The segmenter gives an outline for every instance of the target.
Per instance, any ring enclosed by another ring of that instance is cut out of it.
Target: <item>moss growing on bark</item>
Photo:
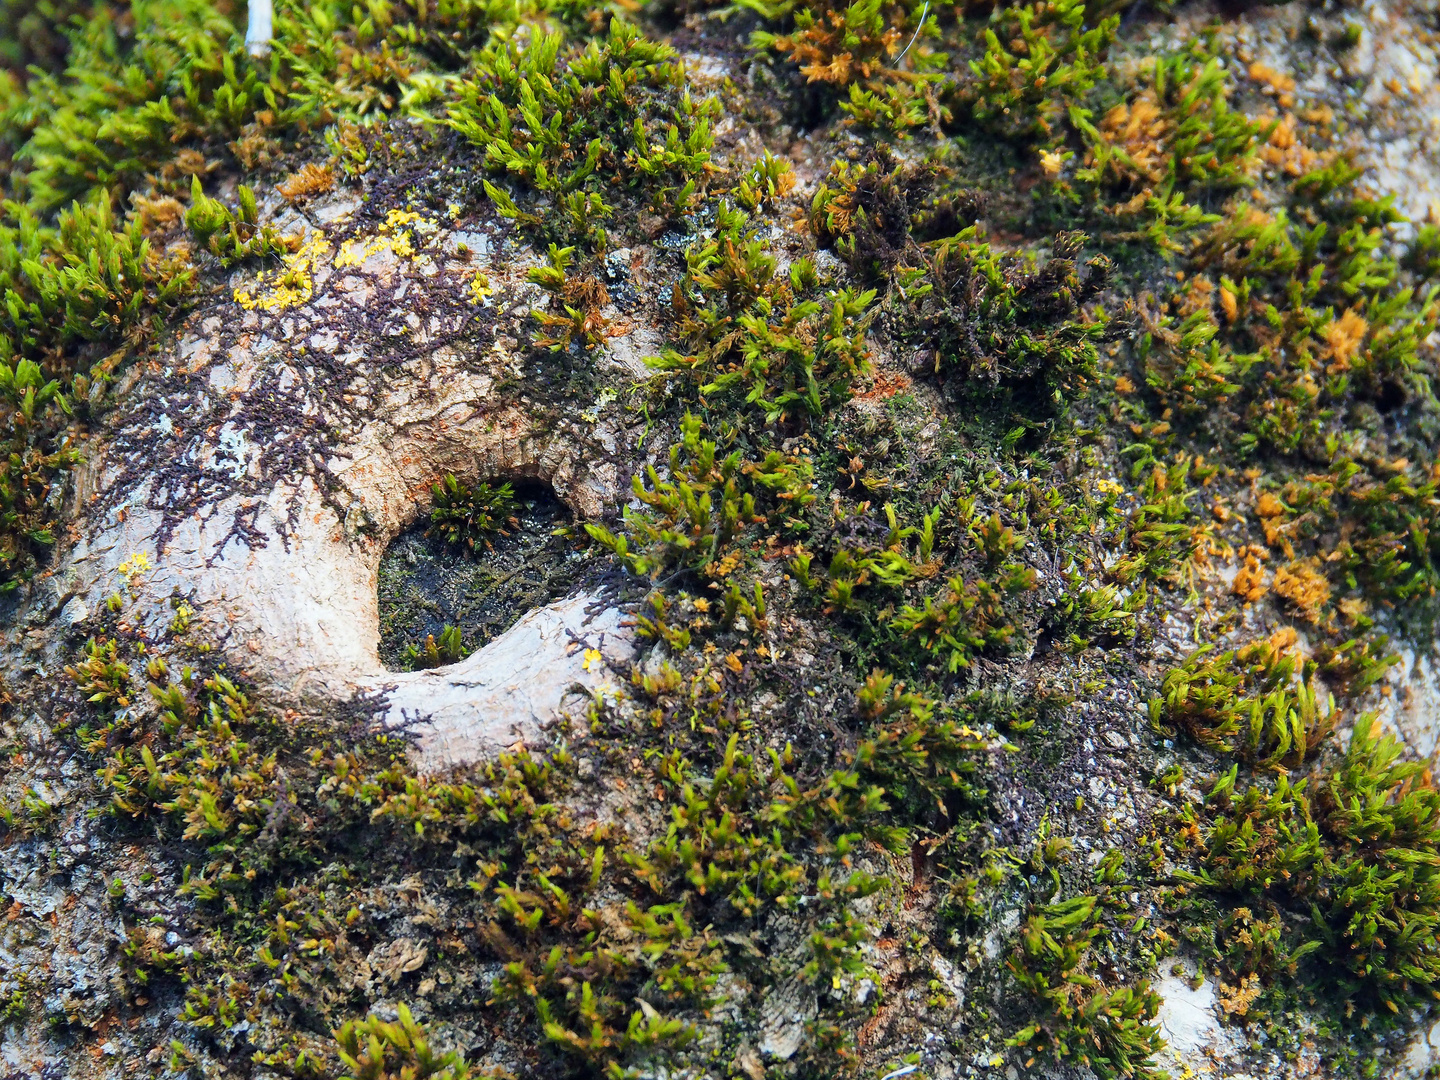
[[[643,654],[546,743],[445,777],[417,775],[399,739],[348,713],[288,716],[250,690],[224,650],[134,617],[119,597],[69,647],[75,689],[52,726],[95,776],[61,795],[21,752],[6,771],[6,834],[49,839],[75,811],[99,811],[162,872],[171,897],[106,886],[128,925],[116,970],[124,1009],[173,1024],[173,1066],[301,1075],[465,1074],[451,1036],[495,1074],[841,1074],[901,1059],[925,1030],[951,1030],[955,1060],[1028,1067],[1032,1053],[1111,1075],[1151,1076],[1160,1050],[1150,976],[1175,951],[1219,969],[1231,1015],[1260,1017],[1293,990],[1322,1018],[1336,1059],[1434,998],[1434,794],[1424,770],[1359,719],[1343,753],[1327,733],[1392,664],[1389,634],[1428,633],[1435,584],[1431,237],[1422,229],[1403,260],[1391,249],[1398,211],[1359,188],[1355,169],[1262,69],[1240,76],[1224,34],[1135,66],[1114,61],[1136,43],[1114,11],[1078,3],[932,11],[922,5],[750,6],[759,34],[694,23],[768,55],[699,86],[694,27],[673,36],[642,13],[569,5],[280,5],[269,58],[250,58],[228,10],[195,2],[87,10],[61,47],[28,31],[18,46],[41,67],[4,82],[3,341],[3,585],[33,576],[58,537],[61,475],[104,408],[104,388],[185,303],[225,292],[230,262],[292,276],[279,210],[344,184],[382,220],[385,252],[410,257],[425,177],[475,175],[442,194],[452,219],[481,208],[515,224],[540,303],[507,391],[602,386],[636,417],[629,503],[588,524],[589,553],[540,537],[548,567],[611,554],[634,594]],[[409,595],[384,647],[419,662],[457,658],[552,590],[550,579],[472,612]],[[502,498],[453,483],[437,492],[443,527],[479,557],[438,576],[499,588],[495,565],[541,532],[533,514],[508,538]],[[649,320],[661,341],[643,384],[606,367],[630,318]],[[782,142],[751,116],[800,116],[827,161],[781,166]],[[627,301],[621,281],[642,248],[661,289]],[[1071,850],[1113,836],[1126,853],[1084,866]],[[1265,77],[1282,114],[1262,116],[1248,87]],[[1150,682],[1140,666],[1158,640],[1175,655]],[[1195,654],[1175,627],[1232,640]],[[1259,610],[1294,627],[1264,639],[1252,633]],[[409,997],[433,1029],[425,1037],[409,1012],[373,1012]],[[391,552],[384,589],[414,577]],[[1151,792],[1132,781],[1141,763],[1160,766]],[[1202,803],[1185,796],[1185,775],[1206,777]]]

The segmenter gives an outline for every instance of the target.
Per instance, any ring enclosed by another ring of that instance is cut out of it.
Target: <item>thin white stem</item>
[[[928,14],[929,0],[925,0],[916,30],[910,40],[894,62],[897,67],[899,63],[911,49],[923,28],[926,17]]]
[[[268,55],[273,34],[273,11],[272,0],[250,0],[248,7],[248,23],[245,43],[250,56],[259,58]]]

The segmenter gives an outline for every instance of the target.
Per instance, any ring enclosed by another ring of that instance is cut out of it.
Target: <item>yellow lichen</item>
[[[251,284],[234,289],[233,298],[239,305],[248,310],[259,309],[271,312],[282,311],[308,302],[313,294],[313,274],[316,263],[332,249],[324,235],[317,232],[296,251],[285,256],[283,266],[277,270],[259,273]]]
[[[133,552],[129,558],[117,566],[117,572],[126,578],[130,578],[150,570],[151,566],[148,554],[144,552]]]
[[[489,299],[493,294],[488,277],[482,272],[477,271],[469,286],[471,302],[478,304],[482,303]]]
[[[346,241],[335,261],[336,268],[357,267],[376,254],[388,252],[399,258],[417,258],[413,235],[413,231],[434,232],[437,227],[436,223],[424,218],[419,213],[392,209],[379,227],[379,234],[369,239],[354,239]]]

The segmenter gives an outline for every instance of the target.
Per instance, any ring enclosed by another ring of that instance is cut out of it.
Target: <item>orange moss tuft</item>
[[[1262,598],[1269,590],[1265,582],[1265,571],[1261,564],[1266,555],[1263,549],[1256,546],[1247,546],[1238,552],[1244,561],[1236,574],[1232,587],[1232,592],[1246,602],[1255,602]]]
[[[277,186],[277,190],[288,202],[295,203],[334,190],[335,180],[333,172],[329,166],[308,163]]]
[[[1294,562],[1276,571],[1272,584],[1275,593],[1289,601],[1299,615],[1314,623],[1319,621],[1321,609],[1330,599],[1331,589],[1329,581],[1318,569],[1318,560],[1308,559]]]
[[[1357,353],[1369,329],[1369,322],[1350,307],[1337,319],[1331,321],[1322,331],[1322,335],[1329,347],[1332,360],[1327,372],[1334,374],[1350,370],[1350,362]]]

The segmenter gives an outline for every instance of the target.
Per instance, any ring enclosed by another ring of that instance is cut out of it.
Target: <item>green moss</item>
[[[1234,88],[1233,76],[1214,54],[1212,43],[1202,39],[1183,51],[1151,61],[1126,101],[1109,109],[1097,128],[1091,110],[1079,108],[1070,114],[1087,147],[1084,165],[1074,173],[1084,188],[1109,192],[1116,202],[1107,209],[1117,216],[1144,221],[1145,234],[1160,247],[1181,251],[1185,232],[1219,219],[1201,207],[1217,195],[1251,185],[1257,148],[1274,129],[1261,126],[1228,104]],[[1061,189],[1078,198],[1062,180]]]
[[[238,189],[239,204],[236,211],[232,211],[221,203],[204,195],[200,179],[192,176],[191,206],[185,217],[185,223],[198,243],[219,259],[222,266],[227,268],[237,262],[251,258],[260,259],[294,249],[297,245],[286,241],[271,226],[260,224],[255,194],[248,186],[240,185]]]
[[[1087,969],[1087,953],[1105,929],[1100,898],[1092,894],[1040,907],[1026,922],[1019,946],[1007,964],[1021,986],[1043,1004],[1043,1018],[1016,1033],[1007,1044],[1037,1051],[1059,1062],[1087,1067],[1103,1080],[1125,1077],[1155,1080],[1167,1075],[1154,1065],[1153,1057],[1165,1047],[1156,1020],[1161,998],[1145,983],[1108,990]]]
[[[374,1017],[348,1022],[336,1032],[340,1060],[349,1072],[348,1080],[464,1080],[474,1075],[459,1053],[438,1053],[432,1050],[422,1027],[416,1023],[409,1009],[403,1003],[398,1006],[398,1016],[395,1022],[386,1022]],[[489,1072],[478,1075],[495,1075]]]
[[[574,226],[555,239],[587,238],[603,249],[604,234],[597,224],[614,212],[602,199],[610,182],[646,191],[654,209],[672,217],[688,211],[703,195],[718,101],[692,102],[674,50],[648,39],[632,25],[615,18],[605,39],[562,58],[562,38],[547,35],[524,47],[515,42],[497,43],[478,58],[474,78],[462,81],[446,122],[483,150],[487,167],[564,206]],[[548,222],[545,215],[525,210],[488,181],[486,190],[504,215],[529,226]]]
[[[1167,674],[1162,687],[1163,697],[1151,700],[1150,713],[1153,722],[1167,721],[1182,726],[1193,737],[1212,750],[1240,753],[1262,768],[1300,764],[1313,755],[1334,724],[1333,701],[1324,713],[1313,681],[1314,665],[1305,665],[1281,643],[1271,639],[1213,655],[1213,646],[1204,646],[1189,657],[1183,666]]]
[[[593,703],[586,753],[600,758],[601,793],[563,742],[441,778],[417,776],[391,737],[276,712],[184,639],[185,620],[150,638],[110,621],[71,665],[83,699],[67,739],[92,757],[112,822],[140,845],[158,835],[188,900],[193,952],[180,954],[133,917],[121,967],[130,1000],[158,985],[184,996],[179,1066],[247,1023],[252,1065],[307,1075],[465,1074],[459,1059],[431,1053],[414,1018],[361,1020],[373,998],[344,968],[351,949],[382,958],[398,938],[376,915],[388,890],[418,889],[445,914],[424,947],[448,979],[494,964],[496,982],[443,992],[397,978],[387,997],[431,998],[440,1021],[485,1017],[538,1075],[679,1068],[743,1049],[708,1017],[722,986],[800,984],[816,995],[816,1018],[791,1069],[832,1076],[870,1060],[855,1042],[871,948],[897,885],[895,852],[933,876],[937,914],[920,920],[955,961],[1018,865],[991,837],[988,785],[1000,734],[1027,731],[1026,778],[1070,769],[1066,727],[995,691],[998,680],[1132,685],[1135,665],[1115,645],[1142,645],[1172,615],[1219,634],[1245,615],[1216,592],[1216,618],[1192,605],[1199,562],[1260,541],[1331,590],[1313,602],[1282,593],[1280,610],[1313,628],[1308,659],[1262,644],[1197,653],[1165,679],[1153,716],[1260,774],[1223,776],[1204,809],[1183,805],[1183,769],[1156,770],[1194,851],[1175,850],[1203,911],[1194,947],[1232,976],[1286,989],[1333,977],[1362,1016],[1434,998],[1434,791],[1362,722],[1343,759],[1327,747],[1317,679],[1355,695],[1393,662],[1378,626],[1387,607],[1430,597],[1436,586],[1434,450],[1425,443],[1435,238],[1422,229],[1402,261],[1388,249],[1395,210],[1360,196],[1343,157],[1248,197],[1269,127],[1242,116],[1216,40],[1159,58],[1122,86],[1106,53],[1128,47],[1113,11],[1077,3],[938,13],[914,4],[764,6],[758,46],[795,60],[814,97],[756,67],[755,87],[726,91],[821,132],[837,107],[859,148],[831,171],[794,236],[766,227],[791,207],[791,173],[771,151],[724,174],[711,129],[717,104],[692,97],[676,51],[609,9],[460,1],[435,5],[280,4],[270,59],[250,60],[229,18],[199,2],[87,11],[62,51],[32,35],[19,42],[42,70],[0,87],[8,203],[0,227],[4,409],[12,441],[0,489],[5,583],[35,572],[52,540],[56,477],[76,459],[70,419],[207,275],[152,257],[144,210],[123,219],[128,196],[188,198],[192,234],[222,262],[277,253],[253,194],[280,158],[329,151],[357,184],[389,178],[405,146],[383,123],[399,116],[448,135],[455,161],[487,171],[489,202],[549,252],[528,278],[548,294],[531,345],[572,368],[606,344],[601,260],[616,229],[636,240],[669,225],[688,233],[645,420],[662,462],[635,479],[624,522],[588,530],[651,590],[635,621],[649,652]],[[1004,1007],[1017,1063],[1034,1051],[1108,1075],[1147,1075],[1158,1043],[1155,994],[1135,978],[1165,947],[1112,948],[1127,912],[1117,857],[1081,881],[1042,814],[1063,812],[1072,833],[1096,827],[1069,780],[1029,790],[1044,807],[1014,821],[1038,883],[1004,983],[973,987],[969,1008]],[[507,516],[506,493],[447,480],[436,494],[438,531],[477,553]],[[31,785],[4,812],[8,829],[49,830],[63,812]],[[454,659],[480,638],[442,618],[415,661]],[[235,209],[203,195],[207,163],[241,185]],[[865,144],[867,126],[901,132],[906,157]],[[782,642],[820,654],[812,671],[771,653]],[[817,272],[812,243],[842,257],[833,280]],[[620,808],[610,824],[585,816],[602,795]],[[983,133],[963,154],[927,140]]]
[[[438,536],[450,544],[475,550],[477,542],[489,546],[489,538],[495,534],[506,535],[505,526],[513,523],[516,503],[513,486],[507,482],[493,487],[487,483],[481,483],[474,488],[462,484],[451,474],[447,474],[443,481],[432,486],[433,505],[427,535]]]
[[[985,803],[976,770],[987,744],[986,723],[874,673],[848,714],[859,740],[811,776],[792,748],[768,748],[724,683],[755,654],[716,669],[683,648],[658,678],[633,673],[634,708],[598,697],[591,709],[590,751],[616,755],[632,781],[662,790],[669,818],[650,831],[582,819],[572,807],[584,790],[575,759],[562,744],[548,754],[511,753],[473,771],[442,778],[417,776],[406,763],[402,745],[373,737],[339,741],[324,726],[299,730],[272,717],[222,673],[170,666],[195,647],[167,635],[145,644],[111,638],[89,645],[73,674],[90,700],[88,719],[66,735],[95,760],[109,812],[137,838],[160,835],[185,862],[180,889],[195,905],[187,933],[207,945],[178,951],[146,927],[132,932],[122,965],[133,998],[180,980],[188,987],[182,1020],[201,1040],[265,1016],[275,993],[299,994],[338,1032],[338,1057],[351,1068],[423,1062],[425,1053],[409,1018],[388,1027],[373,1019],[344,1025],[351,999],[326,993],[346,935],[380,893],[446,851],[461,859],[459,874],[433,884],[477,932],[448,929],[503,966],[485,1005],[536,1033],[556,1067],[616,1072],[649,1060],[682,1059],[702,1029],[718,976],[738,967],[765,981],[789,976],[821,988],[870,974],[863,948],[874,932],[855,904],[890,887],[866,845],[904,851],[920,835],[964,865],[963,815]],[[804,945],[788,974],[756,970],[748,935],[799,919]],[[856,1008],[841,994],[829,1006],[808,1053],[839,1068],[851,1054],[841,1026]],[[330,1050],[269,1044],[256,1050],[268,1060],[322,1064]],[[154,709],[129,709],[124,689],[143,661]],[[697,721],[695,726],[651,722],[680,703]],[[701,629],[712,638],[726,633],[718,613]],[[937,801],[950,823],[933,823]]]
[[[812,260],[797,259],[786,276],[777,275],[775,255],[752,233],[747,215],[722,205],[714,236],[691,245],[686,252],[686,275],[672,296],[680,348],[671,347],[647,362],[657,370],[689,374],[698,393],[729,401],[742,398],[764,424],[803,422],[822,416],[849,399],[857,380],[870,369],[864,337],[871,316],[867,313],[875,293],[847,288],[823,290]]]
[[[416,525],[392,542],[381,560],[377,583],[380,621],[380,657],[386,665],[396,670],[453,662],[505,632],[527,612],[567,595],[590,567],[566,538],[568,512],[546,490],[522,487],[513,493],[506,518],[491,517],[492,529],[475,535],[475,545],[447,542],[448,529]],[[464,512],[468,504],[461,503],[456,512]]]
[[[1285,905],[1274,909],[1279,924],[1268,934],[1254,935],[1238,970],[1282,972],[1303,963],[1313,966],[1337,998],[1368,1010],[1383,1008],[1393,1013],[1437,1000],[1436,932],[1440,925],[1433,856],[1440,839],[1440,796],[1423,776],[1424,764],[1399,762],[1402,749],[1395,737],[1376,733],[1370,717],[1360,717],[1343,759],[1304,782],[1292,785],[1282,776],[1273,787],[1260,782],[1238,789],[1234,769],[1221,778],[1207,799],[1214,821],[1205,835],[1198,882],[1258,901],[1280,901]],[[1289,913],[1309,911],[1298,919]]]
[[[1084,0],[1062,0],[1054,3],[994,7],[982,32],[984,53],[968,61],[969,77],[960,80],[956,96],[958,105],[980,128],[1004,137],[1052,145],[1060,143],[1068,114],[1107,73],[1100,57],[1116,36],[1120,16],[1104,15],[1092,23]]]

